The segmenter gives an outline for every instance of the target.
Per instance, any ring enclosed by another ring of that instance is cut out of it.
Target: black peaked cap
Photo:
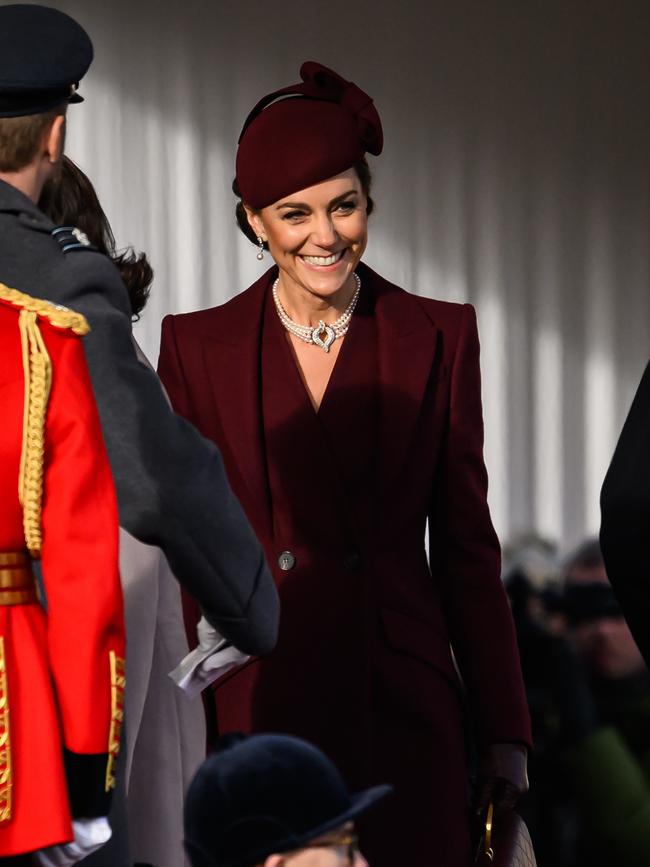
[[[93,46],[88,34],[74,19],[59,10],[33,4],[11,4],[0,7],[0,117],[22,116],[43,113],[65,102],[80,102],[82,97],[75,93],[76,87],[88,69],[93,59]]]

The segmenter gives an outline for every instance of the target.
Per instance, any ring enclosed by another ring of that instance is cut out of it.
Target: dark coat
[[[619,600],[626,619],[649,668],[650,666],[650,399],[650,364],[645,371],[627,418],[604,482],[601,494],[601,520],[600,540],[608,577]]]
[[[92,328],[84,344],[117,491],[121,525],[139,540],[162,547],[177,578],[198,599],[213,624],[241,649],[251,653],[268,652],[275,642],[278,612],[277,595],[260,545],[230,488],[219,452],[187,423],[170,412],[155,374],[137,360],[131,337],[130,308],[127,293],[117,271],[108,258],[81,244],[66,254],[51,232],[55,227],[30,200],[14,187],[0,181],[0,283],[84,313]]]
[[[268,295],[275,270],[221,308],[164,319],[159,372],[176,409],[220,445],[231,481],[265,547],[280,590],[282,612],[279,645],[269,658],[254,661],[216,688],[219,729],[284,730],[311,739],[328,752],[355,787],[389,781],[398,789],[381,828],[375,827],[366,847],[372,864],[430,864],[433,854],[423,842],[437,836],[436,865],[466,865],[466,781],[459,682],[450,653],[450,639],[468,689],[480,742],[530,741],[530,730],[511,616],[500,579],[500,552],[486,503],[487,478],[483,462],[478,338],[473,308],[413,297],[360,264],[362,296],[317,416],[308,402]],[[281,552],[290,551],[296,563],[288,572],[278,567]],[[427,516],[431,527],[429,564],[424,541]]]

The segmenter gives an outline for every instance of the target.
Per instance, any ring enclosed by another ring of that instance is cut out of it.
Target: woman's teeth
[[[311,256],[303,255],[301,258],[306,262],[313,265],[324,266],[332,265],[339,261],[342,256],[344,251],[339,252],[328,256]]]

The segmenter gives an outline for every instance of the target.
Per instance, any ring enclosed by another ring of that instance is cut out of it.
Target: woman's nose
[[[312,234],[314,242],[320,246],[328,247],[334,244],[339,238],[330,215],[318,216]]]

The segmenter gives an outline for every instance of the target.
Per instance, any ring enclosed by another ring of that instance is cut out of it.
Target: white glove
[[[43,867],[68,867],[85,858],[97,850],[110,839],[112,832],[106,817],[73,820],[72,825],[74,838],[72,842],[43,849],[33,853],[34,863]]]
[[[212,625],[202,616],[197,626],[198,647],[185,656],[179,665],[169,675],[184,693],[193,699],[207,686],[222,677],[233,668],[246,662],[250,657],[228,643]]]

